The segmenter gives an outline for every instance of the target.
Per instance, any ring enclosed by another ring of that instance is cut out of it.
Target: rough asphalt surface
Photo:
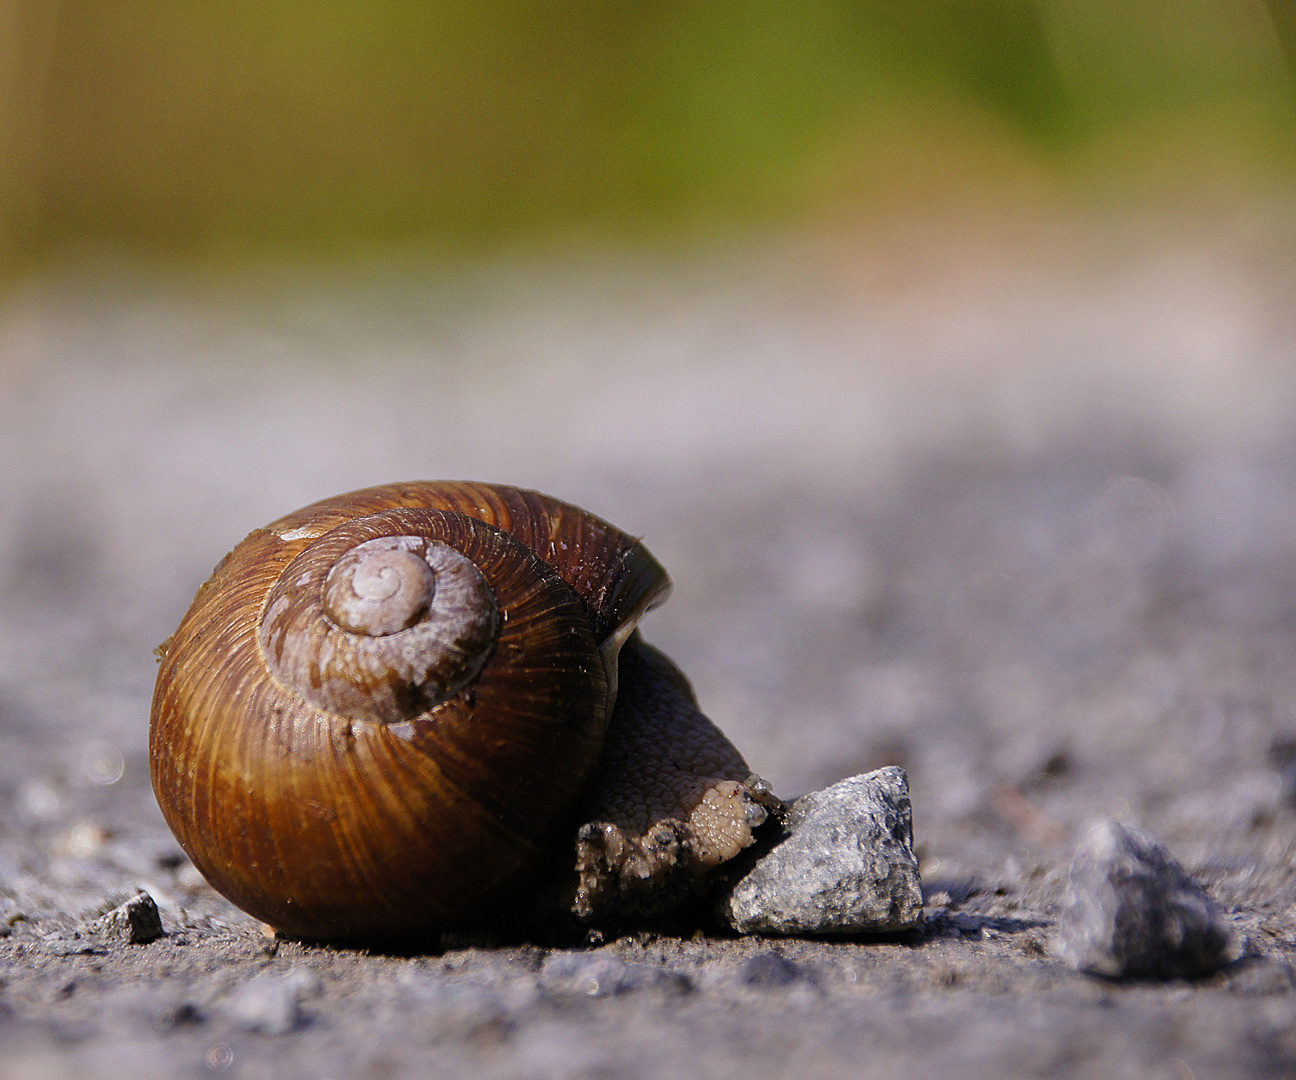
[[[1191,222],[912,229],[698,267],[600,266],[433,280],[410,273],[307,281],[266,275],[237,293],[175,288],[102,270],[12,293],[0,317],[0,1078],[36,1078],[739,1077],[1275,1077],[1296,1075],[1296,251],[1283,212]],[[145,747],[153,655],[218,557],[250,529],[316,498],[380,481],[459,476],[534,486],[584,505],[642,536],[675,577],[675,596],[644,629],[692,678],[703,706],[785,798],[888,763],[908,769],[926,905],[921,930],[879,941],[635,935],[581,949],[454,940],[432,955],[377,955],[273,939],[206,887],[172,841],[151,799]],[[1054,938],[1074,846],[1100,817],[1146,829],[1202,884],[1245,945],[1242,958],[1199,980],[1115,982],[1077,973],[1058,960]],[[142,887],[157,901],[165,936],[142,945],[87,928]]]

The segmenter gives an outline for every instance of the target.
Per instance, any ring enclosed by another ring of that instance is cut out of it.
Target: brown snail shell
[[[744,845],[763,816],[741,757],[698,712],[683,677],[664,673],[653,651],[633,640],[632,684],[617,705],[619,656],[641,615],[668,595],[670,578],[638,540],[571,504],[517,488],[469,483],[411,483],[372,488],[317,502],[252,533],[221,562],[164,648],[151,717],[150,754],[155,793],[170,827],[207,881],[236,904],[281,931],[309,938],[370,939],[424,935],[473,920],[542,875],[555,857],[582,875],[576,910],[586,914],[635,883],[714,865]],[[615,776],[594,776],[616,704]],[[657,731],[683,732],[663,750]]]

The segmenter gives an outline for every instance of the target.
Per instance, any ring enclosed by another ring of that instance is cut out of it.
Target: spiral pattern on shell
[[[412,483],[368,489],[316,503],[251,534],[223,560],[164,649],[149,734],[154,789],[169,825],[204,877],[238,906],[285,932],[313,938],[367,939],[425,934],[473,918],[534,874],[546,849],[563,829],[601,746],[616,688],[617,652],[644,611],[665,597],[670,579],[639,541],[576,507],[537,493],[493,485]]]
[[[474,679],[492,651],[499,627],[495,595],[471,557],[432,537],[449,533],[452,523],[439,511],[406,509],[367,516],[338,527],[295,558],[272,587],[260,626],[260,643],[269,666],[281,680],[318,708],[357,720],[408,720],[440,704]],[[477,538],[487,547],[492,537]]]

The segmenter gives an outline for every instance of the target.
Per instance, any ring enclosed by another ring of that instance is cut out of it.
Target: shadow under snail
[[[182,847],[209,882],[236,905],[282,932],[311,939],[375,940],[425,937],[508,911],[616,922],[680,905],[747,845],[777,799],[697,706],[685,676],[635,630],[639,619],[670,592],[669,576],[638,540],[584,510],[536,492],[488,484],[415,482],[371,488],[314,503],[253,532],[221,561],[173,635],[162,647],[150,729],[150,765],[158,803]]]

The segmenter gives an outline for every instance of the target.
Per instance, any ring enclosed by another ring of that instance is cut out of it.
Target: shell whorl
[[[410,628],[427,612],[436,593],[435,562],[427,557],[427,541],[419,537],[397,536],[366,541],[347,553],[329,570],[323,586],[323,610],[334,624],[344,630],[373,637],[387,636]]]
[[[398,721],[416,717],[456,694],[477,676],[497,640],[499,617],[495,595],[478,568],[464,553],[434,537],[448,533],[446,512],[402,508],[366,516],[331,530],[294,559],[271,588],[260,626],[260,641],[268,665],[282,681],[318,708],[355,720]]]

